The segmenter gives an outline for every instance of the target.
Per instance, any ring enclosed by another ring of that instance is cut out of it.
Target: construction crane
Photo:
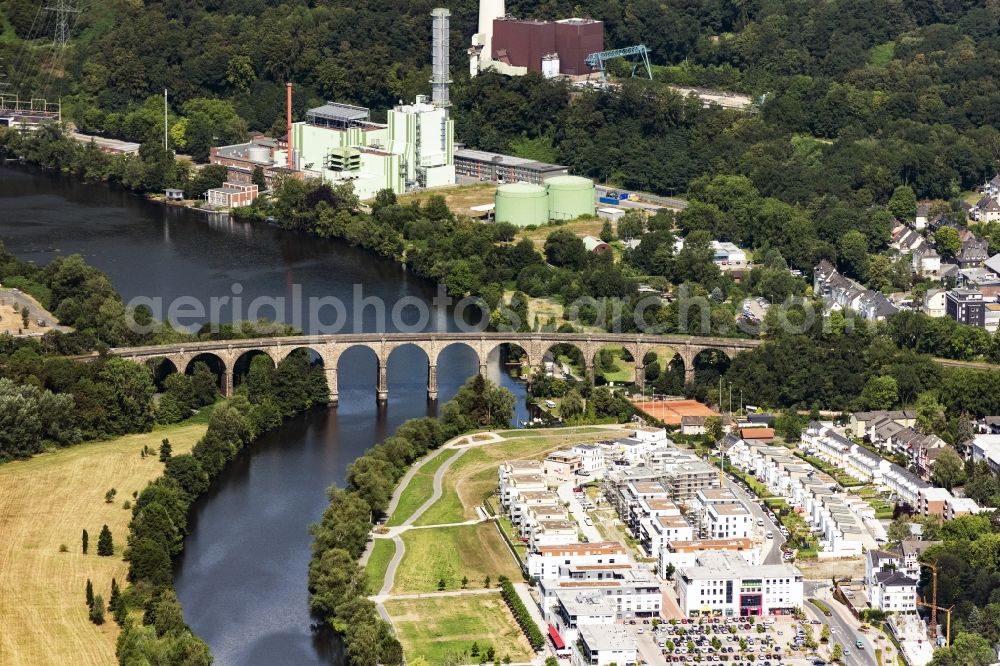
[[[607,51],[592,53],[585,58],[585,62],[591,69],[599,72],[602,81],[606,81],[606,68],[605,63],[610,60],[635,56],[639,56],[641,60],[633,64],[632,71],[632,77],[635,78],[637,68],[641,65],[645,67],[648,79],[653,80],[649,58],[649,49],[643,44]]]
[[[939,610],[946,613],[946,645],[950,645],[950,635],[951,613],[954,605],[946,608],[938,606],[938,567],[934,564],[920,562],[919,565],[930,569],[932,573],[932,599],[931,604],[918,599],[916,605],[931,609],[931,638],[933,643],[937,644],[937,613]]]

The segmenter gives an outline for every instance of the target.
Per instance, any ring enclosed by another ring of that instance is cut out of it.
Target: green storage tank
[[[549,195],[549,218],[557,220],[571,220],[583,215],[594,216],[596,211],[595,186],[592,180],[577,176],[556,176],[545,181]]]
[[[548,194],[544,186],[520,182],[498,186],[496,195],[495,218],[497,222],[508,222],[518,226],[543,225],[548,222],[549,218]]]

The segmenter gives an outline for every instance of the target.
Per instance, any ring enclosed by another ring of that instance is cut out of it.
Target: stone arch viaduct
[[[196,342],[142,347],[115,348],[109,351],[112,355],[140,362],[166,358],[178,372],[185,372],[197,358],[214,357],[215,365],[222,368],[221,385],[223,395],[232,396],[234,388],[234,369],[239,359],[248,354],[265,353],[276,364],[295,350],[304,349],[315,352],[324,367],[330,391],[331,406],[337,404],[339,394],[337,379],[339,359],[348,348],[361,347],[371,349],[378,361],[378,371],[375,383],[378,400],[388,399],[387,369],[390,355],[395,349],[409,345],[421,349],[428,359],[427,388],[428,399],[437,399],[437,362],[442,351],[453,345],[464,345],[477,353],[481,375],[485,373],[489,356],[504,344],[515,345],[523,350],[529,367],[540,366],[546,352],[556,345],[566,344],[575,346],[582,354],[588,379],[593,380],[595,357],[602,348],[610,345],[623,347],[635,362],[635,382],[641,387],[644,383],[643,357],[650,351],[673,350],[684,362],[686,383],[694,379],[695,356],[707,350],[716,350],[731,358],[742,351],[762,345],[762,340],[686,336],[598,333],[571,333],[424,332],[420,333],[382,333],[283,337]]]

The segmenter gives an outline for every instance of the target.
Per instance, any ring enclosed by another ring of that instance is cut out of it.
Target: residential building
[[[576,477],[577,472],[582,468],[582,462],[579,456],[575,452],[569,451],[559,451],[549,454],[543,463],[544,473],[547,479],[551,479],[559,484],[568,482]]]
[[[900,223],[895,226],[892,231],[889,246],[901,255],[909,254],[921,249],[926,246],[926,240],[920,233],[908,226]]]
[[[560,567],[557,578],[538,578],[539,602],[544,620],[551,622],[556,613],[560,594],[573,593],[591,593],[602,596],[614,609],[617,619],[640,617],[658,617],[662,606],[662,594],[658,580],[650,570],[627,564],[590,566],[572,565]]]
[[[967,515],[975,515],[990,509],[979,506],[977,502],[971,498],[965,497],[950,497],[947,501],[944,516],[944,520],[952,520],[959,517]]]
[[[706,511],[706,522],[708,537],[715,540],[727,539],[750,538],[753,530],[753,517],[747,508],[741,504],[710,503]]]
[[[572,453],[579,457],[580,461],[579,473],[581,476],[602,477],[605,470],[605,447],[599,444],[594,444],[586,443],[584,444],[578,444],[569,449]]]
[[[880,321],[895,314],[898,310],[883,294],[865,288],[857,282],[842,275],[826,260],[822,260],[814,269],[814,293],[823,298],[826,309],[847,310],[855,311],[862,319]]]
[[[549,636],[559,655],[570,654],[577,641],[579,629],[584,626],[593,625],[614,625],[616,618],[615,608],[598,593],[567,590],[557,593],[557,603],[548,628]]]
[[[983,293],[974,289],[955,289],[948,292],[946,299],[946,312],[949,317],[963,324],[981,327],[985,327],[985,303]]]
[[[876,580],[876,575],[883,573],[896,571],[902,569],[904,561],[903,554],[895,551],[876,550],[872,550],[865,554],[865,583],[870,586],[875,584]]]
[[[984,196],[970,209],[969,214],[972,219],[981,223],[987,223],[1000,221],[1000,202],[995,196]]]
[[[911,613],[916,612],[917,588],[917,580],[897,571],[884,571],[875,574],[873,582],[869,584],[869,602],[872,608],[887,612]]]
[[[930,202],[922,202],[917,205],[914,227],[918,232],[928,226],[931,206]]]
[[[1000,303],[986,303],[984,313],[984,326],[989,333],[996,334],[1000,329]]]
[[[685,541],[668,541],[663,544],[658,557],[658,571],[662,574],[670,565],[676,568],[695,566],[699,558],[711,552],[731,552],[743,558],[747,564],[753,566],[759,564],[761,555],[760,549],[751,539],[700,539]]]
[[[994,473],[1000,472],[1000,435],[992,434],[979,434],[974,437],[972,445],[972,459],[977,462],[984,460]]]
[[[537,550],[544,546],[566,545],[578,543],[579,537],[579,526],[574,520],[557,519],[555,520],[542,520],[537,522],[529,537],[528,545],[531,550]]]
[[[529,490],[539,491],[547,489],[544,474],[544,466],[541,461],[533,460],[513,460],[506,462],[499,466],[498,473],[499,478],[498,491],[501,506],[505,511],[509,509],[513,501],[522,491]]]
[[[538,579],[558,579],[560,567],[570,565],[577,566],[627,564],[631,562],[626,547],[616,542],[594,542],[547,546],[543,546],[528,554],[526,563],[529,576]]]
[[[947,511],[948,503],[953,499],[951,494],[946,488],[932,487],[920,489],[918,496],[918,502],[917,509],[919,513],[926,516],[931,515],[940,517],[944,517]]]
[[[905,539],[900,545],[899,549],[902,554],[902,563],[896,567],[909,577],[919,579],[921,573],[920,570],[919,558],[927,548],[942,543],[941,541],[928,541],[916,539]]]
[[[638,662],[637,642],[635,637],[623,627],[598,624],[580,626],[577,650],[573,652],[572,662],[573,666],[632,666]]]
[[[974,268],[982,266],[989,257],[988,248],[988,240],[975,238],[971,240],[964,242],[960,251],[955,258],[957,265],[960,269]]]
[[[690,541],[694,539],[694,530],[691,524],[682,515],[661,515],[644,519],[640,524],[639,538],[640,546],[648,557],[658,557],[664,543],[679,541]]]
[[[943,317],[946,313],[946,289],[932,288],[926,291],[921,304],[921,311],[929,317]]]
[[[730,552],[707,553],[698,559],[695,566],[683,567],[677,570],[675,577],[680,610],[686,617],[707,613],[719,613],[727,617],[749,615],[790,614],[802,606],[803,592],[803,576],[797,568],[787,565],[763,565],[751,566],[741,557]]]
[[[932,487],[930,483],[892,462],[883,475],[883,486],[891,492],[896,494],[898,501],[903,502],[916,509],[919,503],[920,491]]]
[[[901,427],[909,427],[915,425],[916,421],[916,415],[914,411],[908,410],[896,410],[892,411],[872,411],[856,412],[851,415],[848,429],[852,435],[859,437],[863,437],[867,436],[872,425],[879,421],[887,419],[896,423]]]
[[[911,257],[913,271],[917,276],[924,277],[936,277],[941,269],[941,257],[933,247],[925,245],[913,251]]]

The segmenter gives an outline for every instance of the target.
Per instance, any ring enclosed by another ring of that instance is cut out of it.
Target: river
[[[393,353],[389,365],[389,401],[377,407],[375,396],[376,364],[374,356],[359,349],[347,351],[339,367],[339,408],[314,410],[265,435],[225,470],[193,508],[185,550],[175,567],[175,583],[189,626],[210,645],[217,665],[319,664],[342,663],[337,641],[326,632],[314,632],[308,608],[307,573],[311,542],[307,527],[318,520],[327,504],[326,487],[344,482],[347,465],[408,418],[433,414],[437,406],[426,401],[426,360],[421,351],[408,346]],[[434,285],[408,275],[400,266],[334,241],[325,241],[265,226],[215,221],[202,214],[153,204],[123,191],[29,170],[0,167],[0,241],[21,258],[42,264],[74,252],[107,273],[126,301],[139,297],[163,299],[165,303],[187,296],[203,302],[239,291],[247,304],[257,297],[289,298],[300,290],[303,298],[336,296],[346,303],[350,322],[354,322],[354,285],[390,304],[406,296],[427,304],[437,294]],[[479,367],[471,349],[454,346],[443,351],[437,367],[441,404]],[[491,359],[490,376],[516,393],[522,420],[524,387],[501,371],[497,359]],[[376,331],[375,308],[364,308],[357,324],[344,332]],[[451,328],[446,317],[433,319],[427,328]],[[389,316],[386,330],[396,330]],[[301,324],[309,333],[308,317]]]

